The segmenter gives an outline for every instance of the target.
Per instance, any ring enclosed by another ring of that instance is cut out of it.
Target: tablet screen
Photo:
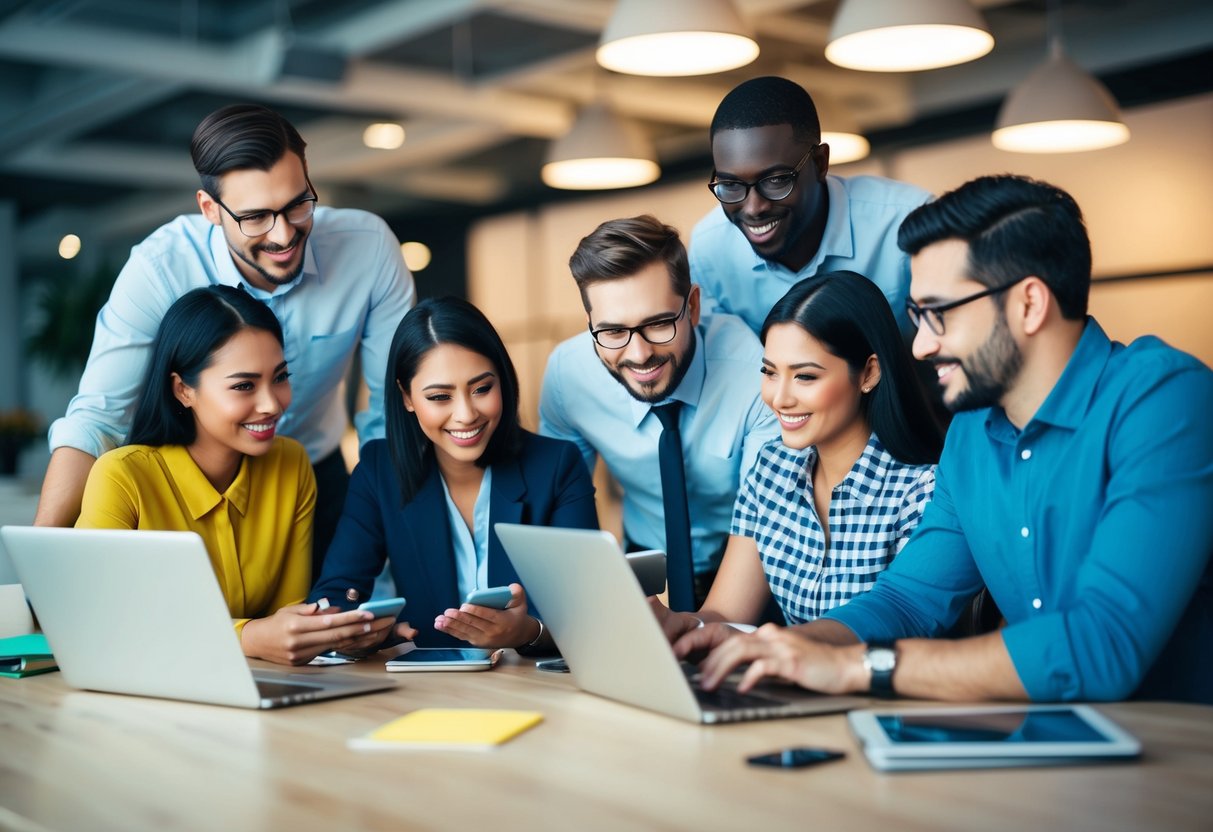
[[[438,663],[487,662],[491,651],[477,648],[430,648],[428,649],[417,649],[399,656],[392,660],[393,662]]]
[[[909,714],[876,716],[878,723],[893,743],[904,744],[969,743],[1091,743],[1108,742],[1108,738],[1096,730],[1071,709],[1038,711],[1010,711],[983,713],[913,715]]]

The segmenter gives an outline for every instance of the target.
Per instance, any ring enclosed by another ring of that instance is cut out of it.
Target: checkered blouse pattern
[[[830,541],[828,551],[814,505],[811,472],[816,459],[816,449],[794,450],[775,439],[763,446],[754,466],[742,484],[734,509],[731,533],[755,539],[771,591],[791,624],[813,620],[859,593],[867,591],[908,540],[935,488],[935,465],[909,465],[892,458],[874,434],[844,481],[833,490],[829,510]]]

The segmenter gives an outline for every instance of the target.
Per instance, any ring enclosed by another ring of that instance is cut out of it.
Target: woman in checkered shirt
[[[808,278],[796,284],[770,311],[763,326],[763,399],[779,418],[782,436],[766,444],[742,484],[735,506],[730,539],[713,587],[698,614],[673,613],[653,600],[654,610],[671,640],[710,621],[756,624],[773,595],[789,625],[805,622],[869,589],[909,538],[934,490],[934,471],[944,442],[887,301],[875,284],[853,272],[839,271]]]

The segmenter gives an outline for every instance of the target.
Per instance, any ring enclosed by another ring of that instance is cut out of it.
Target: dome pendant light
[[[606,69],[629,74],[666,77],[698,75],[725,71],[749,64],[757,57],[760,49],[729,0],[620,0],[602,35],[596,55],[598,63]]]
[[[825,55],[830,62],[845,68],[869,71],[897,72],[926,70],[973,61],[991,51],[995,42],[980,14],[965,0],[844,0],[834,18]]]
[[[603,104],[598,103],[585,107],[568,133],[551,143],[541,174],[543,181],[553,189],[590,190],[634,187],[651,183],[661,175],[653,148],[638,126],[620,119]]]

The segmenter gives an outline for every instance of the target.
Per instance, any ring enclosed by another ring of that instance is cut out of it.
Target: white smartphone
[[[475,671],[492,669],[501,651],[477,648],[416,648],[387,661],[384,668],[389,672],[444,671]]]

